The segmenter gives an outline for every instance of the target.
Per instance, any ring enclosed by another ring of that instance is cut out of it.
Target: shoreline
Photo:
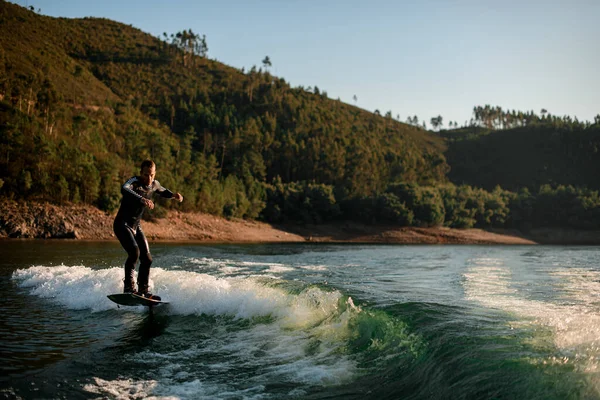
[[[168,210],[165,218],[152,221],[142,220],[142,227],[149,241],[201,243],[240,243],[326,243],[387,244],[502,244],[507,245],[560,244],[600,245],[600,231],[581,231],[561,229],[536,229],[526,234],[513,230],[454,229],[445,227],[422,228],[416,227],[400,227],[381,225],[368,225],[349,221],[317,225],[304,225],[296,224],[274,225],[263,222],[237,219],[227,219],[206,214]],[[116,240],[112,231],[113,214],[109,214],[89,205],[71,204],[60,206],[51,204],[0,199],[0,240],[21,239],[70,239],[84,241],[109,241]]]

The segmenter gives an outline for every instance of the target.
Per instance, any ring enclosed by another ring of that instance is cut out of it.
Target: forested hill
[[[207,44],[204,38],[187,30],[159,39],[124,24],[97,18],[71,19],[45,17],[3,0],[0,4],[0,111],[2,135],[0,162],[1,194],[14,197],[90,203],[112,210],[118,203],[120,182],[135,172],[143,159],[150,157],[158,163],[158,176],[164,185],[181,191],[186,197],[185,208],[220,214],[255,218],[264,209],[270,185],[296,183],[305,191],[307,185],[319,186],[323,196],[335,195],[339,200],[383,191],[390,182],[401,181],[420,183],[443,182],[448,168],[443,155],[443,140],[424,130],[373,114],[333,99],[318,89],[292,88],[284,79],[273,76],[265,69],[242,71],[206,58]]]
[[[164,186],[183,193],[186,200],[176,207],[230,217],[259,218],[272,222],[320,222],[336,219],[421,226],[444,225],[454,227],[513,227],[560,226],[600,229],[600,195],[589,189],[598,188],[598,121],[595,125],[517,117],[517,126],[491,125],[488,119],[481,126],[437,133],[392,119],[391,113],[381,116],[328,97],[324,89],[295,87],[269,73],[270,59],[257,53],[264,67],[239,70],[208,58],[208,38],[186,29],[156,38],[128,25],[100,18],[68,19],[46,17],[28,9],[0,0],[0,195],[9,199],[91,204],[109,212],[118,208],[121,182],[137,172],[142,159],[153,158],[158,166],[157,177]],[[167,202],[155,208],[150,218],[158,217],[171,204]]]
[[[526,187],[535,191],[543,185],[570,185],[596,189],[600,189],[600,180],[597,175],[600,170],[600,114],[595,117],[594,122],[580,121],[568,116],[560,117],[552,115],[542,108],[541,117],[532,111],[526,113],[504,110],[499,107],[486,106],[474,108],[474,119],[471,127],[440,132],[448,141],[447,159],[452,168],[448,176],[452,182],[469,184],[490,190],[499,184],[502,188],[516,191]]]

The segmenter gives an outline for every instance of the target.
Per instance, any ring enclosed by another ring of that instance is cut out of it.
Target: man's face
[[[152,167],[145,167],[141,170],[140,175],[141,180],[144,185],[149,185],[154,181],[156,169],[153,165]]]

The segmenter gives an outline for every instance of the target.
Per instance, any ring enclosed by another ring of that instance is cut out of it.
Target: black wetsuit
[[[114,233],[129,256],[125,263],[125,275],[124,292],[132,292],[134,288],[133,276],[136,263],[140,258],[140,264],[138,276],[138,292],[143,293],[148,293],[149,272],[152,259],[146,238],[140,225],[140,221],[145,208],[142,199],[151,199],[155,192],[165,198],[173,198],[173,192],[161,186],[159,182],[155,180],[148,186],[144,185],[138,176],[134,176],[124,183],[121,188],[122,198],[120,207],[113,224]]]

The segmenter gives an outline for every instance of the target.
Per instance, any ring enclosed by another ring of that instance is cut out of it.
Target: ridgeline
[[[183,211],[197,211],[220,216],[283,222],[319,223],[341,219],[406,226],[494,227],[527,229],[543,226],[595,229],[600,228],[598,188],[600,125],[539,118],[505,129],[471,127],[436,133],[329,98],[324,90],[291,86],[283,79],[269,74],[267,61],[262,69],[239,70],[208,58],[207,38],[186,30],[159,39],[122,23],[96,18],[72,19],[46,17],[12,3],[0,1],[0,195],[6,199],[92,205],[110,213],[119,206],[121,182],[136,173],[142,160],[152,158],[158,165],[158,177],[163,185],[181,192],[187,200],[180,206]],[[165,203],[156,208],[149,218],[160,218],[170,205]]]

